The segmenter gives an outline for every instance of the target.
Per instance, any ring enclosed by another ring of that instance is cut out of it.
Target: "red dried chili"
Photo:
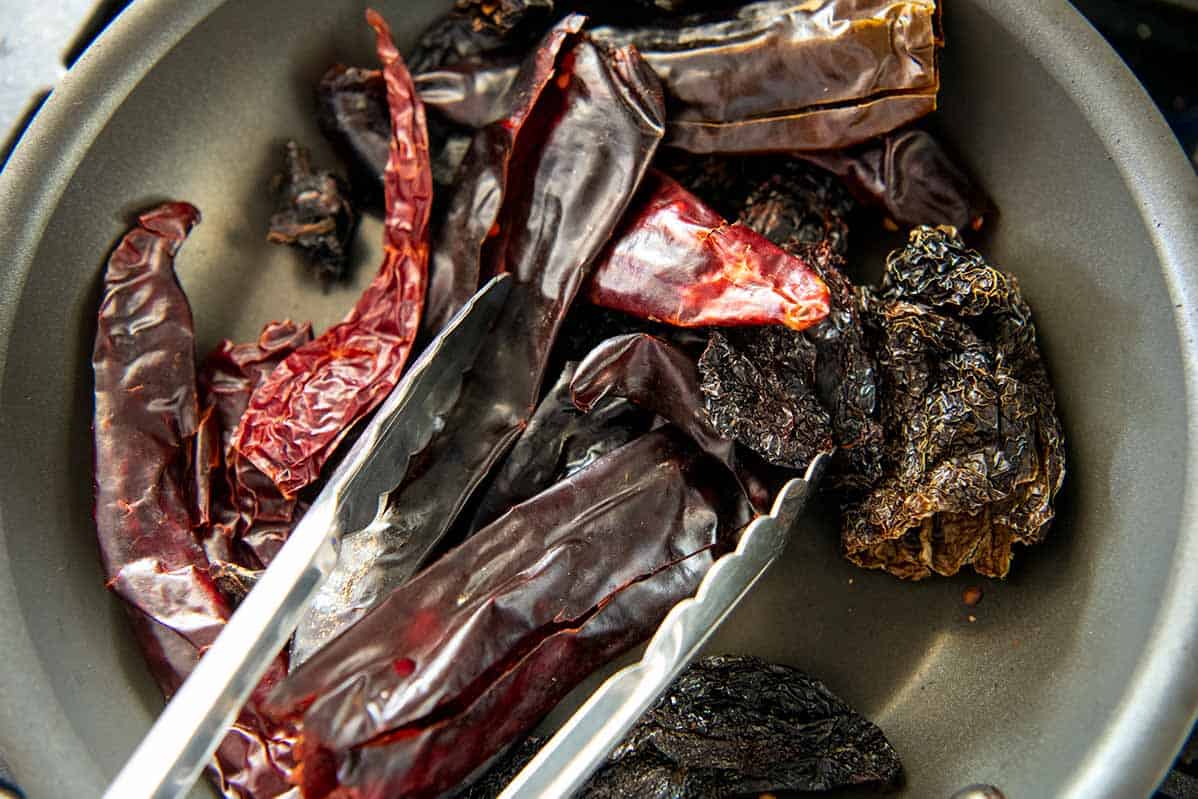
[[[827,286],[807,264],[743,225],[728,223],[670,177],[655,171],[645,178],[635,203],[594,270],[588,290],[591,303],[644,318],[684,327],[782,324],[800,331],[820,321],[830,312]]]
[[[452,788],[533,725],[584,677],[613,657],[651,635],[671,606],[694,591],[713,558],[712,551],[745,521],[737,502],[722,503],[722,476],[685,437],[674,430],[647,434],[517,507],[430,566],[301,667],[276,689],[268,703],[280,715],[302,721],[301,769],[304,797],[433,797]]]
[[[642,408],[664,418],[685,432],[707,453],[724,464],[738,481],[747,499],[760,511],[767,510],[770,499],[770,490],[744,463],[738,455],[735,442],[720,435],[708,418],[696,363],[683,352],[664,341],[647,334],[629,334],[609,339],[598,346],[579,365],[570,386],[573,402],[584,411],[588,411],[601,401],[610,397],[622,397]]]
[[[383,18],[369,10],[366,18],[376,30],[392,119],[392,136],[385,180],[384,260],[379,272],[345,320],[285,359],[255,393],[237,431],[236,449],[275,482],[284,496],[291,496],[318,476],[321,467],[355,421],[368,413],[387,395],[402,373],[420,322],[426,286],[428,255],[427,236],[432,190],[424,109]]]
[[[193,463],[196,441],[199,424],[196,389],[194,338],[191,311],[173,272],[173,257],[200,215],[196,209],[185,203],[167,203],[142,214],[111,255],[105,274],[93,358],[95,378],[95,524],[109,587],[126,602],[133,628],[151,671],[167,698],[176,691],[224,626],[231,609],[209,574],[209,562],[193,531],[193,516],[203,517],[201,480],[188,480],[188,473],[198,477],[207,467]],[[257,702],[287,670],[283,659],[276,661],[216,752],[212,772],[221,790],[229,797],[274,796],[289,787],[292,762],[290,727],[269,724],[258,715]]]

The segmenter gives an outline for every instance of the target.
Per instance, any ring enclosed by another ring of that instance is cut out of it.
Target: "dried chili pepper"
[[[994,205],[977,182],[953,159],[933,136],[925,131],[913,129],[895,132],[848,150],[804,154],[803,158],[839,176],[860,201],[879,207],[895,222],[904,226],[929,225],[953,225],[961,231],[978,231],[995,211]]]
[[[469,128],[480,128],[506,117],[510,110],[510,95],[516,83],[522,60],[504,55],[489,59],[463,62],[414,75],[414,82],[426,106],[436,108],[450,121]]]
[[[570,384],[576,372],[577,363],[568,363],[555,384],[541,401],[479,502],[470,527],[475,531],[489,524],[511,508],[587,467],[597,459],[648,431],[653,416],[618,398],[596,403],[586,412],[580,411],[571,397]]]
[[[273,243],[292,245],[302,250],[315,265],[318,276],[327,281],[343,279],[357,218],[348,198],[348,186],[344,180],[330,171],[313,172],[309,152],[292,140],[287,143],[284,171],[274,179],[279,204],[271,219],[267,240]]]
[[[756,452],[772,464],[802,469],[817,452],[837,447],[825,484],[849,495],[868,486],[881,474],[882,428],[878,419],[876,366],[865,339],[858,292],[839,271],[840,262],[827,242],[817,247],[795,247],[829,287],[832,311],[823,322],[799,334],[776,326],[714,333],[699,363],[707,409],[716,429]]]
[[[190,309],[173,272],[173,257],[200,216],[195,208],[185,203],[168,203],[145,212],[112,253],[105,274],[93,360],[95,376],[96,527],[109,587],[124,600],[138,641],[156,682],[169,699],[222,629],[231,611],[209,573],[209,562],[193,531],[194,484],[185,479],[192,463],[199,420],[196,389],[194,338]],[[216,752],[210,771],[219,789],[228,797],[274,796],[288,791],[292,764],[290,727],[270,725],[257,712],[257,701],[285,671],[285,662],[276,661]]]
[[[392,136],[386,181],[387,213],[384,222],[384,261],[377,275],[345,320],[285,359],[255,392],[237,430],[236,445],[239,452],[275,482],[284,496],[291,496],[318,476],[321,466],[355,421],[375,407],[398,381],[416,334],[424,302],[428,253],[427,233],[432,192],[423,108],[385,22],[371,10],[367,19],[376,30],[392,114]]]
[[[500,214],[506,192],[511,163],[522,134],[538,135],[536,130],[526,131],[525,126],[538,124],[533,113],[547,85],[559,70],[558,58],[582,29],[585,19],[573,14],[553,28],[523,64],[511,90],[511,106],[503,119],[480,130],[473,140],[450,200],[445,222],[440,229],[432,251],[432,271],[425,317],[425,329],[434,335],[477,290],[483,276],[484,250],[501,229]]]
[[[252,394],[270,375],[276,365],[312,339],[311,325],[288,322],[267,324],[256,342],[240,344],[225,340],[206,358],[198,376],[202,404],[212,409],[219,440],[217,454],[222,479],[216,493],[216,506],[205,544],[209,559],[215,569],[219,565],[222,590],[235,601],[245,594],[254,578],[249,572],[267,566],[298,519],[296,500],[284,497],[272,482],[234,448],[234,435]]]
[[[428,796],[447,791],[523,733],[593,669],[650,635],[674,603],[692,593],[713,559],[712,550],[744,521],[736,502],[713,505],[707,497],[720,497],[719,480],[698,450],[678,432],[658,431],[639,438],[516,508],[437,561],[390,596],[282,683],[271,697],[271,707],[281,716],[303,720],[302,771],[305,797]]]
[[[456,9],[439,17],[421,33],[406,60],[412,72],[416,74],[486,56],[507,54],[516,55],[541,35],[540,26],[533,24],[520,26],[516,29],[500,30],[470,13]]]
[[[729,224],[670,177],[655,171],[647,177],[630,212],[596,266],[587,293],[593,304],[680,326],[783,324],[798,331],[817,323],[828,314],[828,290],[807,265],[743,225]]]
[[[554,0],[455,0],[454,11],[471,16],[477,27],[489,26],[501,34],[507,34],[539,16],[545,18],[554,8]]]
[[[701,799],[791,791],[824,791],[851,786],[891,787],[901,779],[902,766],[897,753],[878,727],[860,715],[819,681],[794,668],[743,656],[706,657],[689,667],[643,717],[579,794],[579,799],[622,799],[632,797],[667,799]]]
[[[572,399],[579,408],[588,412],[600,402],[611,397],[622,397],[664,418],[685,432],[707,453],[726,466],[739,483],[746,497],[759,512],[767,509],[771,498],[769,488],[739,459],[734,441],[720,435],[709,420],[700,388],[699,373],[693,360],[666,342],[646,334],[632,334],[610,339],[597,347],[578,367],[570,386]]]
[[[380,70],[352,67],[336,64],[323,75],[317,87],[317,119],[322,132],[335,146],[348,164],[355,195],[369,202],[381,201],[383,193],[383,179],[390,149],[391,131],[385,81]]]
[[[715,799],[790,791],[826,791],[855,785],[886,789],[902,780],[901,759],[878,727],[854,711],[820,681],[794,668],[743,656],[715,656],[702,659],[685,670],[651,709],[643,716],[586,785],[575,794],[576,799]],[[459,794],[459,799],[495,799],[545,743],[533,735],[510,749],[476,782]]]
[[[714,427],[722,436],[738,441],[770,463],[803,470],[817,453],[832,450],[831,416],[815,395],[816,352],[813,344],[803,336],[783,328],[771,326],[728,331],[712,330],[708,346],[699,362],[708,415]]]
[[[741,7],[714,21],[705,16],[648,27],[595,29],[595,37],[615,44],[636,46],[663,82],[670,102],[670,122],[666,143],[694,152],[791,152],[844,148],[889,132],[935,109],[938,87],[939,9],[934,0],[824,0],[814,3],[795,0],[766,0]]]
[[[401,487],[389,498],[384,527],[345,537],[337,566],[297,630],[292,656],[299,662],[415,573],[453,524],[471,493],[518,436],[538,402],[543,374],[561,321],[632,197],[661,137],[664,113],[658,82],[632,50],[607,51],[580,37],[558,59],[553,78],[544,85],[515,145],[508,171],[523,178],[505,191],[492,235],[478,255],[481,275],[505,271],[513,275],[508,299],[475,361],[487,366],[470,372],[456,405],[445,413],[443,431],[415,456]]]
[[[721,215],[745,225],[788,251],[802,245],[812,245],[827,241],[835,252],[843,257],[847,252],[848,220],[856,205],[835,175],[797,158],[781,156],[698,156],[672,151],[658,159],[659,166]]]
[[[735,217],[736,221],[754,230],[792,254],[802,253],[805,246],[826,243],[836,255],[844,258],[848,249],[848,218],[856,205],[834,175],[792,158],[757,158],[756,172],[765,173],[754,181],[739,212]]]
[[[952,228],[913,230],[907,247],[890,254],[879,297],[867,303],[883,388],[881,407],[886,436],[884,471],[861,500],[847,507],[841,537],[848,558],[857,564],[911,579],[954,573],[968,563],[981,575],[1005,577],[1015,543],[1029,545],[1043,541],[1054,514],[1053,503],[1064,476],[1064,444],[1052,389],[1036,343],[1035,329],[1015,278],[988,265],[978,253],[967,248]]]
[[[318,120],[322,131],[349,163],[355,200],[367,204],[382,204],[384,197],[384,177],[389,156],[391,129],[386,87],[381,70],[346,66],[336,63],[323,76],[317,88]],[[431,168],[436,186],[447,187],[452,185],[472,137],[472,131],[435,113],[428,113],[426,119]],[[438,195],[434,192],[434,208],[439,202]]]

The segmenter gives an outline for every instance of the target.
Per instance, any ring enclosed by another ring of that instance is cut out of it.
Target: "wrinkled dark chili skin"
[[[500,215],[506,193],[511,164],[518,143],[524,135],[538,136],[537,121],[532,115],[549,81],[557,74],[559,57],[580,31],[585,19],[575,15],[566,18],[551,30],[521,66],[508,98],[509,105],[505,118],[482,129],[475,135],[450,198],[445,220],[434,243],[431,259],[432,270],[424,322],[425,331],[432,336],[454,315],[477,290],[482,280],[488,242],[503,231]]]
[[[631,402],[617,398],[597,403],[585,412],[578,409],[571,396],[570,384],[575,375],[577,363],[568,363],[557,381],[542,400],[487,488],[474,513],[471,530],[481,529],[518,504],[587,467],[597,459],[620,447],[649,430],[653,414],[637,409]]]
[[[517,438],[539,401],[542,379],[553,343],[566,311],[585,282],[593,262],[628,205],[662,135],[664,113],[658,82],[631,50],[608,52],[582,37],[561,55],[554,77],[544,87],[517,144],[508,170],[524,178],[506,190],[496,223],[497,234],[489,238],[480,254],[482,275],[506,272],[512,275],[509,297],[480,349],[475,363],[487,365],[469,373],[457,403],[445,411],[443,431],[413,458],[403,482],[389,499],[383,515],[386,531],[345,537],[337,566],[297,630],[292,656],[300,660],[411,577],[438,545],[472,493]]]
[[[378,50],[388,90],[393,132],[385,181],[384,260],[380,270],[345,320],[286,358],[254,393],[238,427],[236,449],[275,482],[284,496],[291,496],[317,478],[321,467],[355,422],[379,404],[399,379],[416,335],[424,303],[428,260],[428,230],[432,190],[423,106],[382,18],[370,10],[366,16],[378,35]]]
[[[932,135],[923,130],[912,129],[898,131],[848,150],[803,154],[804,159],[839,176],[861,202],[880,208],[895,222],[903,226],[932,225],[952,225],[962,233],[977,232],[995,212],[995,206],[981,187]]]
[[[272,215],[267,240],[273,243],[290,245],[302,250],[315,267],[319,278],[334,282],[344,277],[351,241],[357,225],[357,216],[349,201],[349,186],[342,178],[329,171],[313,171],[309,151],[290,140],[286,146],[284,171],[274,178],[278,198],[276,212]]]
[[[1065,475],[1064,439],[1051,384],[1039,351],[1030,311],[1013,276],[989,265],[950,228],[921,227],[912,231],[908,245],[890,254],[879,296],[868,298],[867,317],[881,376],[881,410],[886,432],[883,474],[871,484],[862,499],[846,507],[841,540],[850,561],[909,579],[954,574],[966,564],[984,576],[1005,577],[1015,544],[1033,545],[1044,540],[1054,516],[1054,502]]]
[[[655,170],[648,175],[628,215],[595,267],[588,289],[588,299],[595,305],[678,326],[750,326],[778,323],[799,331],[819,322],[829,313],[827,287],[808,266],[744,225],[730,224],[673,179]]]
[[[882,429],[878,419],[876,364],[865,339],[859,293],[840,272],[841,262],[827,245],[795,248],[829,286],[832,310],[823,322],[799,334],[779,327],[741,329],[714,333],[699,363],[707,410],[717,430],[734,439],[776,465],[802,470],[815,454],[836,445],[832,466],[824,482],[844,492],[855,492],[867,486],[881,474]]]
[[[723,799],[730,796],[770,795],[782,791],[825,791],[852,786],[868,786],[884,790],[902,781],[900,758],[879,728],[857,713],[818,680],[792,668],[742,656],[716,656],[700,660],[685,670],[615,749],[609,759],[576,794],[576,799]],[[462,799],[495,799],[540,749],[545,740],[530,736],[504,754],[480,779],[458,795]]]
[[[588,412],[599,403],[612,397],[621,397],[667,420],[689,435],[705,452],[726,466],[738,482],[746,497],[758,511],[765,512],[771,499],[767,486],[738,458],[735,442],[720,435],[712,425],[705,408],[698,370],[693,359],[664,341],[646,334],[632,334],[611,339],[601,344],[579,365],[570,386],[572,399],[579,408]]]
[[[244,594],[244,583],[248,576],[232,566],[253,570],[266,567],[298,519],[296,500],[284,497],[270,479],[237,452],[233,445],[235,432],[254,390],[266,380],[277,364],[312,339],[311,325],[287,322],[267,324],[256,342],[236,344],[228,340],[221,342],[205,360],[198,375],[202,406],[211,408],[218,435],[218,467],[212,520],[205,546],[210,562],[228,573],[223,576],[222,589],[234,598]]]
[[[816,5],[795,0],[767,0],[731,10],[714,20],[707,16],[662,23],[659,27],[598,28],[593,35],[606,42],[635,45],[661,79],[667,93],[670,116],[667,143],[694,152],[792,152],[844,148],[888,132],[935,109],[938,89],[939,8],[933,0],[826,0]]]
[[[580,799],[716,799],[791,791],[825,791],[852,786],[891,787],[901,779],[902,766],[897,753],[879,728],[860,715],[819,681],[798,670],[751,657],[721,656],[705,658],[690,666],[643,717],[579,794]]]
[[[138,226],[127,233],[110,257],[105,275],[93,359],[95,382],[96,527],[108,585],[125,603],[143,655],[165,696],[170,697],[195,666],[204,648],[211,645],[230,615],[230,608],[209,574],[209,562],[192,528],[197,496],[185,475],[198,472],[192,462],[200,417],[197,402],[194,341],[191,312],[173,271],[173,257],[200,215],[185,203],[167,203],[140,215]],[[280,795],[288,789],[292,764],[290,728],[270,725],[257,713],[258,700],[286,671],[284,662],[276,660],[219,747],[209,770],[217,787],[230,799]]]
[[[305,798],[386,796],[431,797],[450,789],[522,734],[593,669],[650,635],[674,603],[692,593],[713,559],[712,549],[746,520],[734,503],[711,504],[720,495],[721,474],[683,434],[665,429],[643,436],[517,507],[432,564],[292,674],[271,696],[271,711],[287,719],[303,719],[302,768]]]

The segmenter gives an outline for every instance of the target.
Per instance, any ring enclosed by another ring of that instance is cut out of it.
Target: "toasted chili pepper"
[[[964,232],[980,230],[996,208],[978,183],[954,160],[931,134],[921,130],[902,130],[847,150],[803,154],[803,158],[839,176],[859,201],[879,207],[895,222],[903,226],[934,225],[951,225]]]
[[[222,629],[231,611],[209,574],[208,559],[193,533],[194,484],[185,478],[191,469],[198,424],[193,326],[190,309],[173,272],[173,257],[200,215],[187,203],[168,203],[145,212],[112,253],[106,270],[93,359],[95,376],[96,522],[99,545],[110,588],[125,601],[132,625],[151,671],[167,698],[175,692]],[[256,712],[260,697],[285,671],[285,663],[277,661],[216,752],[211,771],[217,785],[227,797],[276,796],[288,790],[291,765],[289,727],[268,724]]]
[[[575,405],[571,395],[570,385],[575,375],[577,363],[567,363],[558,380],[542,400],[480,501],[470,526],[472,530],[479,530],[513,507],[588,466],[598,458],[622,446],[648,430],[653,415],[639,409],[626,400],[618,398],[595,402],[584,412]]]
[[[938,88],[939,9],[934,0],[767,0],[738,8],[713,22],[706,16],[649,27],[596,29],[593,35],[606,42],[635,45],[664,83],[671,107],[667,143],[694,152],[805,151],[847,147],[888,132],[934,110]]]
[[[446,217],[433,248],[431,276],[424,328],[430,333],[437,332],[478,289],[484,262],[483,251],[502,228],[499,217],[506,192],[511,163],[522,135],[539,135],[537,130],[525,131],[526,124],[538,122],[532,115],[548,83],[559,71],[559,58],[582,28],[586,19],[572,14],[552,29],[523,64],[511,90],[509,111],[502,120],[486,127],[475,136],[453,191]]]
[[[223,479],[217,492],[216,508],[205,546],[213,566],[220,564],[222,575],[234,581],[231,586],[223,579],[217,579],[226,594],[236,600],[246,589],[247,576],[230,565],[256,570],[268,564],[297,519],[295,500],[284,497],[270,480],[234,448],[234,435],[252,394],[270,375],[276,365],[312,339],[311,325],[288,322],[268,324],[255,343],[236,344],[225,339],[206,359],[199,373],[200,394],[205,406],[212,408],[219,441],[216,453]]]
[[[480,275],[505,271],[513,275],[509,297],[476,359],[482,367],[469,373],[456,405],[445,412],[443,430],[412,460],[402,486],[391,495],[385,515],[386,528],[345,537],[337,566],[297,630],[292,656],[299,662],[413,575],[442,539],[473,491],[519,435],[538,402],[543,374],[561,321],[632,197],[662,134],[664,110],[657,80],[631,49],[608,52],[582,37],[561,55],[552,80],[545,84],[516,143],[508,171],[523,178],[507,188],[495,225],[499,232],[488,239],[480,255]]]
[[[768,508],[770,492],[763,482],[744,465],[737,455],[735,442],[718,434],[708,417],[700,387],[699,373],[694,360],[664,341],[646,334],[631,334],[610,339],[599,346],[579,365],[570,386],[573,402],[584,411],[590,411],[597,403],[610,397],[622,397],[666,419],[688,434],[704,451],[727,466],[739,483],[749,501],[761,512]]]
[[[427,234],[432,192],[424,110],[384,20],[371,10],[366,17],[378,35],[378,53],[383,65],[392,115],[392,139],[385,183],[387,212],[384,224],[384,261],[377,275],[345,320],[285,359],[255,392],[237,430],[236,445],[238,451],[272,479],[285,496],[291,496],[318,476],[321,467],[353,423],[374,408],[398,381],[415,338],[423,307],[427,273],[428,249]]]
[[[650,635],[674,603],[691,594],[713,559],[712,550],[743,521],[735,502],[718,508],[707,497],[720,497],[719,480],[704,457],[680,432],[663,430],[645,435],[511,511],[430,566],[290,676],[269,698],[273,713],[303,721],[302,769],[304,797],[432,797],[450,789],[522,734],[593,669]]]
[[[655,171],[647,177],[630,212],[596,267],[588,289],[591,303],[677,326],[728,326],[778,323],[799,331],[821,321],[829,311],[827,288],[807,264],[743,225],[728,223],[670,177]]]

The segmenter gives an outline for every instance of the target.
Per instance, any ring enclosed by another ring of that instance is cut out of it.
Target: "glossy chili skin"
[[[799,331],[821,321],[829,313],[828,289],[808,265],[746,226],[727,222],[669,176],[654,171],[646,178],[635,203],[597,265],[588,287],[588,299],[594,304],[652,320],[685,327],[781,324]]]
[[[321,467],[354,423],[380,403],[401,375],[419,326],[427,281],[429,214],[433,195],[423,106],[383,19],[371,11],[366,16],[376,32],[392,116],[392,137],[385,179],[384,260],[379,272],[345,320],[286,358],[254,393],[237,431],[236,446],[239,452],[272,479],[285,496],[291,496],[317,478]]]
[[[155,678],[167,698],[176,691],[229,619],[230,607],[209,574],[209,561],[192,528],[197,502],[196,483],[189,480],[200,416],[197,403],[193,325],[190,309],[173,272],[173,257],[200,215],[196,209],[185,203],[166,203],[142,214],[111,255],[106,269],[93,358],[95,381],[95,518],[100,549],[110,588],[125,601],[136,637]],[[226,797],[275,796],[287,791],[291,766],[290,728],[268,725],[256,711],[261,692],[285,673],[284,663],[276,661],[216,752],[211,774]]]
[[[700,386],[700,376],[694,360],[665,341],[646,334],[631,334],[610,339],[597,347],[578,367],[570,386],[572,399],[581,410],[588,411],[599,403],[613,397],[622,397],[664,418],[686,433],[708,454],[725,465],[739,483],[747,498],[759,512],[768,508],[770,493],[765,484],[743,463],[736,450],[735,442],[720,435],[709,420]]]
[[[476,369],[468,375],[457,403],[445,411],[442,432],[413,458],[402,484],[389,498],[384,515],[385,529],[345,537],[337,566],[297,630],[292,656],[301,660],[410,578],[433,552],[477,486],[517,438],[538,402],[543,374],[561,322],[630,201],[662,134],[664,111],[657,81],[632,50],[607,51],[582,37],[563,53],[516,143],[509,170],[523,177],[506,191],[491,236],[481,252],[481,274],[506,272],[513,276],[508,300],[478,352]]]
[[[212,409],[218,444],[213,518],[205,544],[211,563],[233,564],[251,570],[267,566],[298,519],[296,500],[284,497],[271,480],[240,454],[233,445],[235,432],[254,390],[266,380],[278,363],[312,339],[311,325],[286,322],[267,324],[256,342],[236,344],[228,340],[221,342],[205,360],[198,374],[202,406]],[[233,569],[226,579],[239,580],[245,576]],[[234,584],[225,590],[238,592],[239,586]]]
[[[804,159],[837,175],[861,202],[878,207],[900,226],[950,225],[965,233],[978,231],[995,212],[995,206],[978,183],[930,133],[916,128],[894,132],[847,150],[803,154]]]
[[[672,605],[692,592],[712,561],[712,549],[743,520],[719,505],[721,473],[680,432],[663,430],[647,434],[517,507],[432,564],[289,677],[270,698],[270,708],[284,718],[303,718],[302,768],[304,797],[432,797],[450,789],[522,734],[594,668],[650,635]]]
[[[474,137],[451,195],[445,220],[434,243],[431,259],[432,269],[424,325],[429,334],[435,334],[479,288],[485,263],[484,250],[502,229],[500,215],[506,193],[511,163],[518,143],[524,136],[539,136],[533,113],[548,83],[558,72],[561,53],[570,47],[585,22],[584,18],[572,14],[554,27],[522,64],[506,99],[507,109],[502,119],[483,128]]]
[[[470,528],[478,531],[513,507],[588,466],[600,457],[620,447],[649,430],[653,414],[637,408],[629,401],[615,397],[591,403],[592,407],[580,411],[571,395],[571,383],[576,373],[577,363],[567,363],[557,381],[538,405],[527,425],[490,482],[474,513]]]
[[[938,89],[939,8],[933,0],[824,0],[815,3],[796,0],[766,0],[727,11],[714,20],[704,16],[647,27],[595,29],[595,36],[607,42],[636,45],[662,81],[669,99],[670,121],[666,143],[694,152],[783,152],[824,150],[850,146],[890,131],[934,110]]]

